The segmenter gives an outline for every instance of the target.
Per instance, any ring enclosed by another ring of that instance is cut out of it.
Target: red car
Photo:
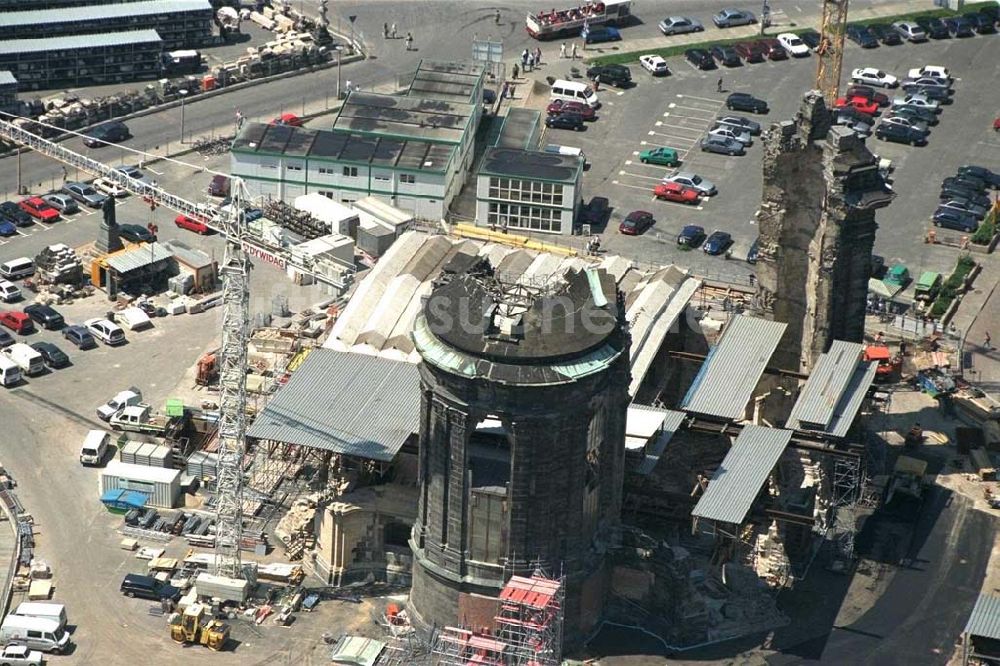
[[[584,121],[592,121],[596,119],[596,113],[593,108],[585,104],[578,102],[559,100],[554,100],[548,105],[546,110],[548,115],[559,115],[563,113],[572,113],[579,114]]]
[[[673,182],[665,182],[657,185],[653,190],[653,194],[657,199],[693,205],[699,204],[700,196],[698,191],[692,188]]]
[[[291,113],[285,113],[280,116],[271,120],[269,124],[273,126],[278,125],[285,125],[294,127],[298,127],[302,126],[303,122],[299,117]]]
[[[34,332],[34,325],[29,315],[20,311],[2,311],[0,314],[0,324],[22,335]]]
[[[208,234],[211,230],[204,221],[181,214],[175,218],[175,223],[178,228],[186,229],[201,234]]]
[[[742,42],[735,45],[736,52],[748,63],[758,63],[764,61],[768,54],[768,50],[764,45],[759,42]]]
[[[655,221],[651,213],[644,211],[633,211],[628,214],[624,220],[620,223],[619,232],[625,235],[639,235],[655,223]]]
[[[777,39],[770,38],[768,39],[757,40],[756,44],[761,46],[769,59],[773,61],[780,60],[787,60],[789,56],[787,52]]]
[[[19,202],[19,207],[24,211],[33,217],[41,221],[50,223],[59,219],[60,215],[59,211],[41,198],[39,197],[30,197]]]
[[[842,108],[850,106],[863,113],[871,115],[876,115],[879,111],[879,107],[877,103],[862,97],[855,96],[850,98],[842,97],[836,99],[834,103],[835,108]]]

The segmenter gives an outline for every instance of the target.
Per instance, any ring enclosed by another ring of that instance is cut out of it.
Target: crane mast
[[[821,37],[820,45],[817,50],[818,60],[816,79],[816,85],[830,108],[839,95],[839,91],[842,69],[848,8],[848,0],[823,0],[822,8]]]

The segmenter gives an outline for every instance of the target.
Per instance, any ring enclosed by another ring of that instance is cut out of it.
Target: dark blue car
[[[935,213],[932,219],[934,226],[956,230],[968,233],[974,233],[978,227],[978,221],[973,215],[955,210],[945,209],[938,209]]]
[[[598,43],[616,41],[620,41],[621,37],[619,32],[616,28],[603,26],[592,27],[581,33],[582,38],[586,44]]]
[[[17,234],[16,226],[8,220],[4,219],[0,219],[0,236],[12,236]]]
[[[849,24],[846,29],[846,34],[847,38],[856,43],[863,48],[875,48],[879,46],[879,42],[875,35],[870,32],[864,25],[854,24]]]
[[[726,252],[733,243],[732,237],[730,233],[719,231],[715,231],[708,237],[703,246],[703,250],[706,254],[713,255],[720,255]]]
[[[961,38],[967,37],[971,37],[975,35],[974,24],[969,20],[961,16],[954,16],[943,19],[943,21],[953,36]]]

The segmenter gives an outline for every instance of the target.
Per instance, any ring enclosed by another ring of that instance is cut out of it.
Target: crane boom
[[[818,60],[816,79],[816,86],[822,94],[828,106],[831,107],[838,96],[842,72],[843,54],[848,8],[848,0],[823,0],[822,7],[821,36],[820,46],[817,50]]]

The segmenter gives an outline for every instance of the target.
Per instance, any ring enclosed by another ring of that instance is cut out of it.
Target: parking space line
[[[617,174],[620,176],[629,176],[645,180],[649,180],[658,181],[662,180],[662,176],[651,176],[633,173],[622,170]]]
[[[632,185],[625,183],[621,183],[616,180],[612,180],[612,184],[639,190],[648,191],[649,187],[643,187]]]
[[[654,125],[660,127],[665,127],[671,130],[680,130],[692,132],[699,133],[703,132],[705,127],[707,124],[700,127],[688,127],[680,125],[672,125],[674,124],[666,125],[660,121],[659,121]]]
[[[721,106],[721,101],[717,99],[706,98],[690,95],[677,93],[677,98],[691,99],[703,101],[712,103],[717,106]]]
[[[149,167],[147,167],[144,169],[156,175],[161,176],[163,175],[163,172],[160,172],[153,169]]]
[[[716,114],[717,110],[705,109],[697,107],[693,107],[684,105],[671,105],[671,108],[677,108],[684,109],[690,111],[694,111],[707,114],[713,116]]]
[[[662,132],[649,131],[648,136],[661,136],[666,137],[672,140],[676,140],[688,142],[693,145],[695,143],[699,140],[698,137],[693,138],[673,135]]]

